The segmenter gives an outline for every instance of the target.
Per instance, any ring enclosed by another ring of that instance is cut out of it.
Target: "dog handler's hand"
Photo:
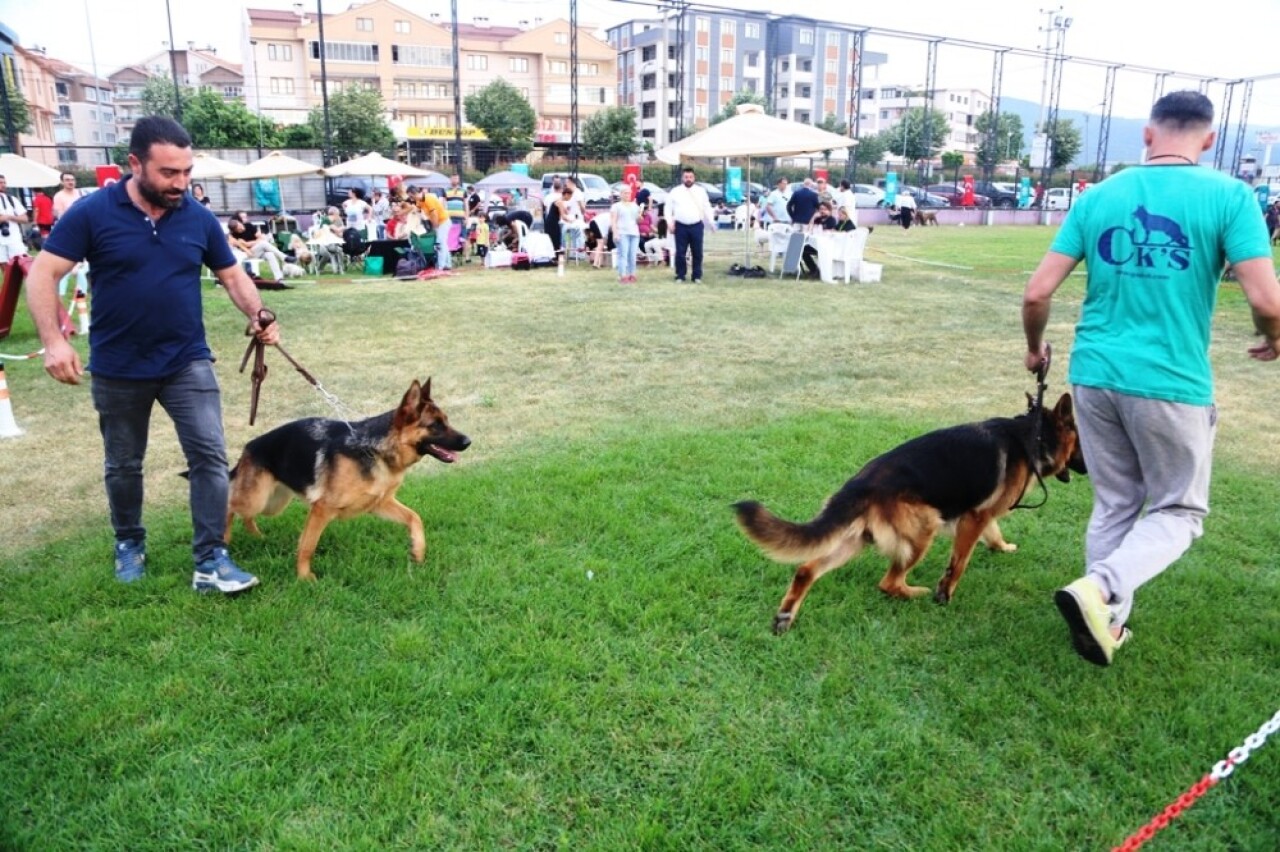
[[[45,370],[53,378],[61,383],[72,384],[79,384],[83,369],[77,352],[65,339],[60,338],[46,348],[43,358]]]
[[[1024,363],[1028,371],[1034,373],[1038,373],[1048,358],[1048,343],[1042,341],[1038,351],[1029,350],[1025,356]]]
[[[267,345],[277,345],[280,341],[279,325],[273,313],[263,307],[255,316],[251,318],[248,332]]]

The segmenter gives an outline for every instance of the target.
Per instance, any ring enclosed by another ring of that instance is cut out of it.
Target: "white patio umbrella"
[[[325,169],[325,174],[331,177],[354,176],[386,176],[429,177],[440,173],[413,166],[394,160],[376,152],[372,152]]]
[[[279,151],[274,151],[259,159],[239,167],[223,176],[230,181],[313,175],[324,175],[324,170],[321,165],[307,162],[288,156]]]
[[[532,178],[527,175],[511,170],[505,170],[486,176],[474,185],[479,189],[508,189],[531,190],[541,190],[542,182],[538,179]]]
[[[60,172],[39,162],[11,153],[0,154],[0,175],[4,176],[9,187],[14,188],[39,188],[57,186],[60,180]]]
[[[742,104],[737,109],[737,115],[656,151],[655,156],[663,162],[677,166],[683,159],[747,157],[747,181],[750,182],[750,157],[796,156],[814,151],[850,147],[858,144],[856,140],[809,125],[768,116],[758,104]],[[751,232],[747,228],[746,257],[749,262],[751,247]]]
[[[208,154],[197,152],[193,158],[193,170],[190,178],[197,180],[205,180],[221,178],[242,167],[241,165],[218,158]]]

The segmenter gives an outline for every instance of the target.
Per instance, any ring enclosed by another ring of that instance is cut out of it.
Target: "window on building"
[[[754,93],[758,92],[758,85],[756,80],[748,78],[743,83],[742,89],[747,92]]]
[[[780,98],[785,99],[790,96],[789,91],[790,93],[789,87],[783,86],[780,90]]]
[[[710,28],[710,21],[709,17],[703,16],[696,16],[696,30],[699,32],[709,32]]]
[[[55,82],[55,91],[57,96],[64,97],[69,97],[69,88],[67,83],[63,82]]]
[[[60,119],[71,119],[70,107],[66,104],[60,104],[58,110]]]
[[[641,48],[641,61],[644,62],[652,61],[656,60],[657,47],[655,45],[652,45]]]
[[[800,45],[812,45],[814,42],[814,31],[811,29],[805,28],[799,30],[798,39]]]
[[[379,52],[378,44],[358,42],[337,42],[326,40],[325,45],[325,57],[328,61],[357,63],[358,62],[377,63]],[[320,47],[318,41],[310,41],[310,53],[312,59],[320,59]]]
[[[695,119],[707,119],[707,106],[700,103],[695,105]]]
[[[72,148],[59,148],[57,152],[59,164],[74,164],[78,162],[76,149]]]
[[[811,123],[811,113],[807,111],[800,111],[796,113],[796,121],[802,123],[807,124]]]
[[[224,85],[222,91],[224,98],[239,98],[243,96],[243,87],[236,85]]]
[[[409,34],[411,31],[410,21],[406,20],[396,20],[394,23],[394,32],[400,34]]]
[[[91,102],[98,102],[98,89],[91,87],[84,90],[85,99]]]
[[[720,92],[730,92],[734,91],[734,80],[732,77],[722,76],[719,81]]]
[[[674,45],[668,45],[667,50],[667,59],[672,60],[677,59],[678,55],[677,47]]]
[[[668,118],[675,118],[677,115],[677,104],[673,101],[668,101],[666,112]]]
[[[731,49],[722,49],[720,53],[720,61],[725,64],[732,64],[735,59],[735,52]]]
[[[758,22],[744,22],[744,31],[743,33],[745,38],[756,39],[760,38],[760,26]]]
[[[270,89],[272,94],[294,94],[294,80],[291,78],[280,78],[274,77],[270,79]]]
[[[642,104],[641,115],[641,119],[651,119],[656,117],[656,102],[650,101]]]
[[[809,59],[803,59],[798,61],[797,66],[798,71],[806,73],[811,73],[813,69],[813,61]]]
[[[481,71],[488,70],[488,56],[484,54],[467,54],[467,70],[476,71]]]
[[[720,23],[721,35],[736,35],[736,29],[737,23],[734,19],[721,19]]]
[[[812,97],[812,87],[806,85],[797,87],[797,96],[804,99],[808,99]]]
[[[530,66],[528,57],[509,57],[509,71],[516,73],[528,73]]]
[[[357,17],[356,20],[356,27],[357,31],[368,32],[373,32],[373,18]]]
[[[558,31],[554,33],[554,44],[568,44],[569,40],[567,31]]]
[[[824,98],[828,100],[834,100],[837,96],[837,88],[834,86],[826,86],[824,90]]]
[[[100,101],[103,103],[113,103],[113,96],[112,92],[104,90],[100,90]]]
[[[746,67],[755,68],[759,67],[760,61],[759,59],[760,55],[758,51],[744,54]]]
[[[788,120],[789,112],[783,111],[778,114],[778,117],[782,120]]]
[[[642,76],[641,81],[641,90],[651,90],[656,88],[656,74],[647,74]]]
[[[646,129],[641,132],[642,138],[650,139],[654,139],[656,135],[654,129]]]
[[[552,75],[566,76],[569,75],[569,63],[565,60],[548,60],[548,73]]]
[[[104,136],[104,141],[109,144],[117,144],[117,134],[113,132],[107,131]]]
[[[599,76],[599,67],[598,63],[579,63],[578,70],[579,75],[584,76]]]
[[[704,46],[699,46],[695,48],[695,58],[699,61],[709,61],[709,48]]]
[[[829,74],[833,74],[837,73],[838,67],[838,62],[835,60],[827,60],[825,63],[825,73]]]
[[[704,75],[695,75],[695,85],[696,89],[706,91],[709,87],[708,77]]]
[[[395,64],[420,67],[452,68],[452,55],[451,50],[441,47],[410,45],[392,45],[392,60]]]
[[[890,115],[890,110],[886,109],[882,109],[880,112],[880,118],[884,120],[889,119]]]
[[[783,60],[781,63],[781,72],[788,72],[790,69],[790,60]]]

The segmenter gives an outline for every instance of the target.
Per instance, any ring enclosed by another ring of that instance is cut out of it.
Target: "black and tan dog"
[[[892,563],[878,586],[884,593],[907,599],[927,593],[929,589],[906,585],[907,574],[923,558],[940,529],[953,527],[955,538],[949,565],[933,596],[940,603],[950,602],[979,538],[993,550],[1012,551],[1017,547],[1004,541],[996,521],[1011,510],[1040,476],[1069,480],[1068,469],[1086,473],[1069,394],[1064,394],[1051,411],[1033,405],[1028,413],[1012,418],[999,418],[935,431],[911,440],[869,462],[830,499],[816,518],[802,525],[779,519],[755,501],[736,503],[737,520],[747,536],[778,562],[801,563],[773,621],[776,634],[789,629],[808,590],[819,577],[851,560],[867,543],[873,543]]]
[[[371,513],[407,526],[411,537],[413,559],[421,563],[427,550],[421,517],[395,498],[408,469],[427,454],[447,464],[456,461],[456,453],[467,449],[471,439],[450,427],[446,414],[431,400],[431,379],[423,386],[415,379],[396,409],[361,421],[350,422],[312,417],[287,423],[250,441],[232,472],[226,539],[230,543],[234,516],[240,516],[249,532],[260,534],[255,519],[258,515],[276,515],[284,509],[295,494],[311,505],[298,547],[297,575],[300,580],[312,580],[311,560],[322,532],[332,520]]]

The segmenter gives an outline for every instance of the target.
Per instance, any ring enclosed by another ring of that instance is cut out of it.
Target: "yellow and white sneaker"
[[[1074,649],[1083,659],[1100,666],[1109,666],[1116,650],[1130,640],[1131,634],[1127,627],[1122,629],[1119,639],[1113,636],[1110,627],[1110,609],[1102,600],[1101,592],[1096,582],[1085,576],[1054,593],[1054,601],[1068,625]]]

